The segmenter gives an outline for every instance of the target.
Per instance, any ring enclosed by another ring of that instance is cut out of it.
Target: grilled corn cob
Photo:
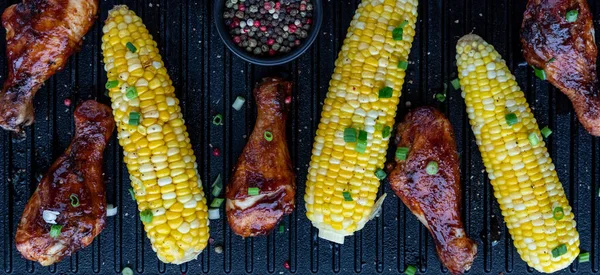
[[[530,266],[541,272],[553,272],[567,267],[579,254],[579,238],[573,213],[546,148],[536,121],[527,103],[523,93],[499,53],[479,36],[467,35],[458,41],[456,57],[460,81],[471,125],[496,197],[515,246],[524,261]]]
[[[166,263],[180,264],[195,259],[206,246],[209,238],[206,200],[198,173],[196,161],[173,86],[158,50],[157,45],[139,17],[125,6],[117,6],[111,10],[103,28],[102,47],[108,79],[107,86],[112,103],[113,113],[117,123],[119,142],[124,150],[124,160],[127,165],[133,189],[142,221],[153,248],[160,260]]]
[[[407,60],[415,32],[418,0],[363,0],[359,6],[349,28],[348,33],[336,62],[336,66],[324,104],[313,147],[305,194],[307,216],[319,230],[319,237],[342,244],[345,237],[359,230],[376,214],[382,203],[384,196],[375,203],[380,182],[375,173],[377,169],[383,168],[389,140],[389,132],[393,124],[405,75]],[[354,132],[358,138],[355,143],[344,139],[345,131]]]

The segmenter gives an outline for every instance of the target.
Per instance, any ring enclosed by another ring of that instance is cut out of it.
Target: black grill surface
[[[400,274],[408,264],[417,266],[419,273],[436,274],[447,273],[437,258],[433,241],[427,231],[395,196],[386,181],[379,190],[388,194],[381,216],[368,223],[364,229],[339,246],[317,238],[317,232],[305,216],[303,195],[314,135],[337,55],[359,0],[324,0],[324,22],[318,38],[310,50],[295,61],[280,67],[258,67],[245,62],[230,53],[219,38],[213,25],[212,1],[136,0],[123,1],[101,0],[100,18],[86,37],[81,51],[70,59],[67,67],[48,81],[35,97],[36,124],[26,129],[26,139],[18,139],[4,131],[0,132],[0,270],[4,274],[116,274],[128,265],[135,273],[154,274],[286,274],[290,273],[303,274]],[[256,82],[265,76],[277,75],[284,71],[295,84],[291,116],[288,129],[290,149],[297,174],[298,193],[296,211],[284,220],[285,232],[263,237],[243,239],[233,234],[224,219],[210,222],[210,231],[213,241],[196,261],[179,266],[160,263],[150,246],[138,217],[137,207],[127,191],[130,187],[127,170],[122,161],[122,152],[115,135],[106,150],[104,167],[108,202],[119,207],[118,216],[108,218],[107,227],[89,247],[53,266],[44,267],[23,259],[15,248],[14,235],[23,210],[39,179],[70,142],[74,129],[72,116],[75,104],[87,99],[110,103],[104,88],[106,80],[100,47],[102,23],[111,6],[125,3],[141,16],[157,42],[177,91],[199,164],[199,170],[206,189],[220,173],[226,182],[253,126],[256,112],[251,92]],[[575,213],[583,251],[590,251],[590,263],[575,263],[561,273],[598,274],[600,249],[598,215],[599,140],[589,135],[578,123],[568,99],[552,86],[537,79],[522,57],[518,34],[526,1],[498,0],[420,0],[417,30],[398,113],[400,119],[411,106],[434,105],[448,115],[454,127],[460,154],[463,185],[463,213],[468,234],[477,241],[480,249],[470,274],[517,274],[536,273],[519,258],[508,234],[488,180],[466,116],[464,103],[459,91],[448,88],[448,99],[441,104],[432,97],[456,76],[455,45],[460,36],[474,31],[495,46],[507,61],[524,91],[540,125],[549,125],[554,132],[548,142],[550,153]],[[250,99],[241,111],[232,110],[231,105],[238,95]],[[225,116],[224,126],[212,126],[211,117],[219,112]],[[0,57],[1,79],[6,78],[6,59],[3,53]],[[600,1],[589,0],[592,11],[600,11]],[[18,1],[0,0],[1,9]],[[213,147],[221,149],[221,156],[212,156]],[[68,97],[73,103],[69,108],[63,103]],[[5,42],[1,41],[0,52],[5,53]],[[216,246],[224,248],[222,253],[215,253]]]

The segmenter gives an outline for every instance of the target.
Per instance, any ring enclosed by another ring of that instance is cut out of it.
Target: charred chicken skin
[[[68,149],[54,163],[43,178],[26,206],[16,233],[16,246],[19,252],[28,260],[36,261],[45,266],[55,263],[70,255],[74,252],[89,245],[105,226],[106,208],[105,190],[102,172],[103,152],[114,129],[114,122],[110,108],[91,100],[85,102],[75,109],[75,135]]]
[[[291,95],[292,83],[276,78],[267,78],[254,91],[258,112],[255,127],[234,169],[233,176],[226,189],[226,205],[228,221],[233,231],[243,237],[247,237],[268,234],[280,222],[284,215],[290,214],[295,206],[295,180],[286,138],[286,123],[289,104],[287,100]],[[249,188],[258,188],[258,195],[249,194]]]
[[[8,76],[0,93],[0,127],[17,132],[21,131],[22,127],[32,124],[34,119],[32,99],[45,81],[64,67],[69,57],[80,47],[83,37],[95,21],[98,5],[97,0],[22,0],[24,2],[7,7],[2,16],[2,23],[6,30],[8,69]]]
[[[585,0],[530,0],[527,5],[521,31],[521,40],[523,47],[523,53],[528,63],[545,71],[548,81],[559,89],[571,100],[579,120],[589,133],[596,136],[600,136],[600,96],[597,89],[596,59],[597,55],[592,17],[588,4]]]
[[[470,269],[477,252],[477,244],[466,236],[461,215],[461,194],[459,162],[452,128],[450,123],[445,116],[434,108],[422,107],[411,111],[407,114],[404,121],[397,128],[396,142],[398,147],[409,148],[405,160],[396,159],[389,176],[389,181],[393,190],[414,215],[421,221],[430,232],[435,242],[438,255],[442,263],[453,274],[460,274]],[[430,162],[435,162],[439,167],[437,171],[427,171],[427,167]]]

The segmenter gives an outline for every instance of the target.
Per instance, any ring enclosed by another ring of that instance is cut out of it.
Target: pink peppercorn
[[[306,9],[306,5],[305,4],[301,4],[299,8],[301,12],[302,11],[305,11]]]
[[[270,2],[265,2],[264,4],[264,8],[265,10],[269,10],[272,9],[272,6]]]
[[[260,25],[260,21],[259,20],[255,20],[253,25],[256,27],[259,27]]]
[[[267,44],[269,45],[273,45],[275,42],[275,40],[271,38],[267,40]]]
[[[276,51],[272,49],[269,50],[269,55],[273,56],[274,55],[276,54]]]
[[[260,29],[262,32],[266,32],[267,31],[267,27],[265,26],[261,26]]]
[[[291,96],[287,96],[285,99],[285,103],[288,104],[290,104],[292,100],[292,97]]]
[[[297,29],[297,26],[293,24],[290,24],[288,27],[288,31],[291,33],[295,33]]]
[[[238,7],[239,11],[245,11],[246,8],[244,4],[239,4]]]
[[[242,41],[241,40],[240,36],[234,36],[233,40],[234,42],[234,43],[238,44]]]
[[[284,268],[289,270],[290,268],[289,262],[287,261],[285,261],[284,264]]]
[[[217,157],[220,156],[220,152],[221,153],[219,149],[215,147],[214,149],[213,147],[213,153],[212,151],[213,156]]]
[[[297,40],[294,41],[295,45],[297,46],[301,44],[301,41],[297,39]]]
[[[276,2],[278,3],[275,3],[275,9],[278,10],[280,9],[280,4],[281,6],[280,2]]]
[[[311,24],[312,23],[312,19],[310,18],[309,17],[306,21],[306,24]]]
[[[68,107],[71,105],[71,100],[67,98],[64,100],[64,105]]]

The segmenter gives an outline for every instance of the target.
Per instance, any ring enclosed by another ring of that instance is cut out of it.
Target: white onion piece
[[[112,204],[108,204],[107,209],[107,217],[115,216],[116,215],[118,211],[118,207],[113,206]]]
[[[60,212],[56,211],[48,210],[44,210],[43,213],[43,218],[46,223],[52,224],[56,224],[56,219]]]
[[[220,212],[219,208],[208,209],[208,218],[212,220],[219,219],[220,219]]]
[[[236,111],[239,111],[241,109],[245,102],[246,101],[244,97],[240,96],[238,96],[232,106]]]

